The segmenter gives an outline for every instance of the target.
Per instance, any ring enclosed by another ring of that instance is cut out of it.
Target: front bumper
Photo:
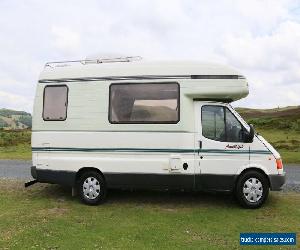
[[[283,174],[277,175],[269,175],[270,185],[271,192],[272,191],[278,191],[282,190],[282,186],[284,185],[286,178],[286,173],[284,172]]]

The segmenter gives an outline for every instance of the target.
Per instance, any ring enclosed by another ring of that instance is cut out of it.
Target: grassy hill
[[[300,106],[289,106],[289,107],[270,109],[260,109],[238,108],[236,109],[247,122],[251,123],[257,127],[262,128],[269,129],[273,128],[280,129],[289,129],[295,130],[300,132]]]
[[[4,108],[0,109],[0,129],[8,130],[12,130],[25,129],[31,128],[32,124],[32,121],[31,114],[23,111],[17,111],[9,109],[5,109]]]
[[[259,109],[239,108],[235,108],[240,114],[248,123],[252,123],[255,127],[256,131],[266,138],[281,154],[285,163],[300,163],[300,106],[291,106],[289,107],[278,108],[272,109]]]

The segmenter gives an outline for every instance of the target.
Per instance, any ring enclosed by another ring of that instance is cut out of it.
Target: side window
[[[207,138],[217,141],[226,142],[243,142],[243,128],[241,124],[237,119],[230,111],[227,107],[211,105],[206,105],[202,107],[202,135]]]
[[[243,142],[242,124],[241,126],[241,124],[237,119],[230,111],[227,107],[226,109],[226,132],[227,140],[225,141],[232,142]]]
[[[60,85],[56,86],[52,85],[54,86],[46,86],[44,89],[43,111],[43,119],[46,121],[61,121],[66,119],[67,115],[67,109],[68,91],[68,87],[65,85]]]
[[[219,141],[225,141],[225,119],[224,108],[221,106],[203,106],[202,109],[202,133],[204,137],[214,140]]]
[[[120,84],[112,84],[110,87],[109,119],[111,123],[154,123],[177,123],[179,120],[179,85],[176,83],[124,83]]]

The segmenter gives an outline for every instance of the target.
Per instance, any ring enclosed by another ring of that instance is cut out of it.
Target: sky
[[[0,0],[0,107],[9,108],[31,112],[38,78],[46,62],[51,61],[83,59],[93,55],[119,54],[131,56],[139,55],[148,60],[188,60],[226,64],[238,69],[249,80],[250,92],[248,97],[234,103],[234,106],[265,108],[281,107],[291,105],[300,105],[300,0],[253,0],[249,1],[223,0],[214,1],[204,0],[107,0],[65,1],[53,0],[49,1],[27,0]]]

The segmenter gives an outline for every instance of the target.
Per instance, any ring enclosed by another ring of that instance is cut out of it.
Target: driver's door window
[[[207,138],[212,140],[224,142],[243,142],[243,128],[241,124],[234,115],[233,115],[229,109],[223,106],[211,105],[206,105],[202,107],[202,135]]]
[[[241,123],[237,120],[237,119],[231,112],[228,108],[224,108],[226,109],[226,141],[229,142],[243,142],[243,132]]]
[[[225,141],[225,119],[224,108],[221,106],[214,106],[210,105],[212,106],[203,106],[202,109],[202,132],[203,136],[209,139],[219,141]]]

